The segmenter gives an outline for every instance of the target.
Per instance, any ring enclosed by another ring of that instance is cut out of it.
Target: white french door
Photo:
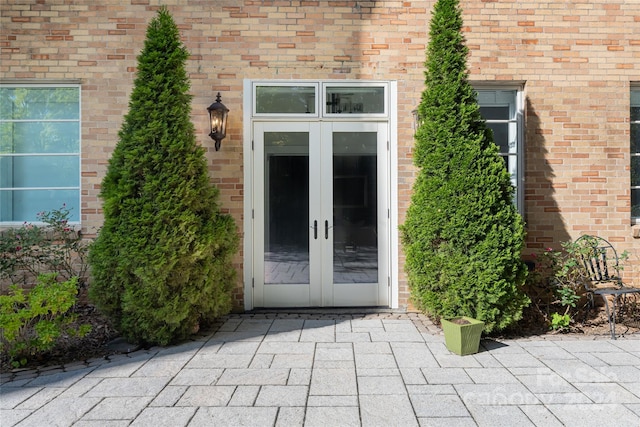
[[[253,301],[255,307],[373,306],[389,306],[389,226],[387,124],[374,122],[332,122],[311,121],[307,122],[254,122],[253,197],[254,232]]]

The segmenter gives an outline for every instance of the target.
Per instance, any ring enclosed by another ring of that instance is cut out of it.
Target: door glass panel
[[[265,113],[275,114],[279,113],[296,114],[315,114],[315,103],[316,86],[256,86],[256,113],[260,114]]]
[[[333,137],[333,222],[334,226],[333,275],[334,283],[378,283],[377,197],[377,132],[334,132]]]
[[[264,279],[264,284],[306,284],[310,283],[309,261],[309,134],[305,132],[264,132],[265,156],[265,192]]]

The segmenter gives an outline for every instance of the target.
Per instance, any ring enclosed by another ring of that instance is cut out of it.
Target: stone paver
[[[138,414],[144,410],[152,399],[148,397],[133,398],[129,397],[110,397],[104,399],[84,416],[82,420],[130,420],[136,418]]]
[[[360,409],[362,425],[373,426],[418,426],[418,422],[415,416],[411,402],[409,398],[406,394],[379,394],[375,395],[364,395],[360,397]]]
[[[333,407],[329,406],[325,407],[314,407],[316,406],[307,408],[304,426],[307,427],[325,427],[329,426],[344,427],[356,427],[361,425],[360,418],[359,408],[355,406],[349,407]]]
[[[2,374],[0,393],[1,427],[24,426],[230,426],[416,426],[640,426],[640,336],[626,336],[620,339],[560,336],[512,340],[483,339],[480,353],[463,357],[450,353],[439,330],[422,314],[371,310],[353,314],[346,310],[338,311],[260,312],[226,316],[218,325],[217,330],[177,346],[152,349],[61,366]]]

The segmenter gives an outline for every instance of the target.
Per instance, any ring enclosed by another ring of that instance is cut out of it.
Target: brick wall
[[[95,233],[103,218],[97,194],[129,100],[137,59],[144,40],[146,28],[160,4],[167,4],[192,55],[188,63],[193,93],[193,118],[200,144],[206,147],[212,180],[220,189],[223,208],[234,215],[242,231],[243,193],[242,146],[242,79],[247,78],[272,79],[377,79],[398,81],[398,186],[400,222],[408,205],[414,172],[412,164],[412,111],[418,103],[423,86],[424,56],[433,1],[166,0],[101,1],[13,0],[10,5],[3,3],[0,21],[0,72],[3,79],[34,80],[74,80],[82,82],[82,220],[85,233]],[[640,285],[639,239],[633,239],[630,221],[629,140],[629,82],[640,81],[640,15],[636,1],[602,0],[581,3],[561,1],[462,0],[471,80],[486,82],[523,82],[526,99],[526,204],[529,238],[527,251],[548,246],[559,247],[559,242],[586,233],[596,233],[614,242],[619,249],[632,251],[632,264],[624,274]],[[228,132],[221,151],[215,152],[207,133],[207,107],[219,90],[231,111]],[[409,294],[401,276],[400,304],[405,306]],[[236,296],[241,306],[242,293],[239,288]],[[236,260],[241,272],[242,254]]]
[[[541,1],[529,2],[502,0],[498,2],[464,2],[467,43],[472,51],[469,66],[473,80],[525,81],[526,108],[526,217],[528,224],[528,248],[558,247],[559,242],[587,233],[601,235],[614,243],[617,248],[630,251],[632,264],[625,271],[625,278],[640,285],[640,240],[632,238],[634,231],[629,219],[630,211],[629,99],[630,83],[640,80],[640,15],[637,2],[598,1],[584,2]]]

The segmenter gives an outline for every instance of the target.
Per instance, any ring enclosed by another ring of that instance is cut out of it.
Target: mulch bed
[[[91,332],[82,338],[68,336],[61,338],[55,348],[37,358],[30,360],[26,366],[19,368],[21,370],[68,364],[73,362],[82,361],[98,358],[107,358],[112,355],[124,352],[121,348],[110,344],[121,336],[107,318],[99,313],[94,306],[85,301],[75,308],[79,323],[89,323],[92,327]],[[599,307],[597,312],[592,313],[591,317],[583,323],[574,323],[567,330],[557,331],[551,331],[538,319],[521,321],[515,328],[491,337],[501,339],[524,338],[538,336],[546,336],[550,337],[563,334],[589,336],[608,338],[610,333],[603,307]],[[623,318],[618,320],[615,331],[618,336],[623,335],[640,334],[640,310],[635,305],[633,311],[624,314]],[[7,373],[15,370],[8,362],[6,355],[2,355],[0,372]],[[528,317],[525,311],[525,319],[531,319],[531,312]]]
[[[569,327],[559,330],[551,330],[547,327],[548,322],[542,316],[540,311],[536,310],[532,305],[524,309],[522,320],[514,327],[499,334],[496,338],[523,338],[541,335],[551,337],[558,335],[589,336],[610,338],[610,328],[604,306],[598,306],[590,311],[586,319],[583,311],[574,316],[574,320]],[[616,319],[616,336],[631,335],[635,334],[640,335],[640,299],[635,298],[621,308]]]
[[[109,349],[108,343],[117,338],[119,334],[108,319],[97,311],[93,305],[87,304],[82,304],[73,309],[77,316],[77,324],[90,324],[92,330],[83,337],[61,336],[52,350],[29,360],[27,364],[19,368],[21,370],[54,365],[62,365],[77,361],[81,361],[96,358],[107,357],[118,352]],[[0,361],[0,372],[9,372],[17,368],[10,366],[7,354],[2,354]]]

